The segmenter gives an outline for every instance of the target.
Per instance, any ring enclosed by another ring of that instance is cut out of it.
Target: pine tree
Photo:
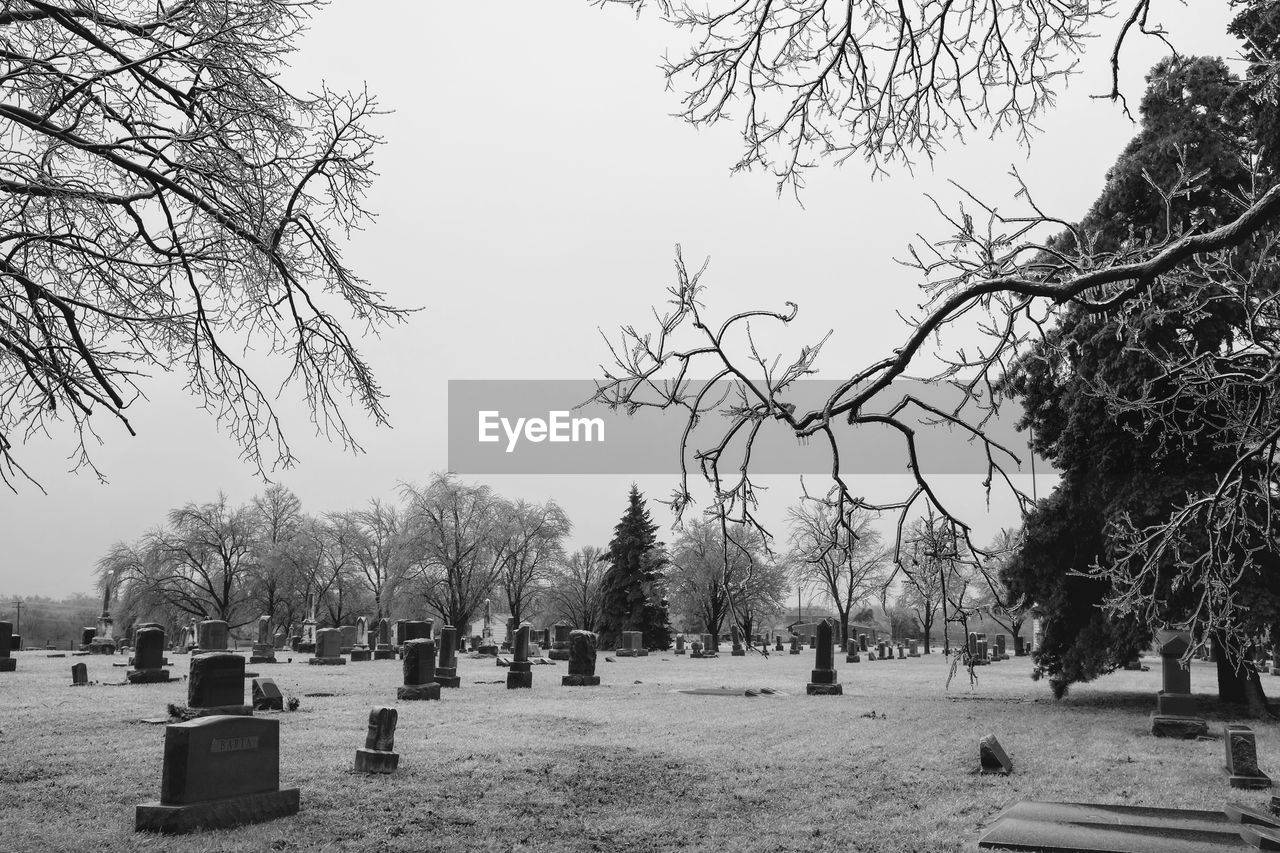
[[[600,645],[605,648],[616,647],[622,631],[639,631],[643,632],[645,648],[668,649],[671,643],[664,568],[667,563],[662,544],[657,538],[657,527],[652,521],[643,497],[636,486],[632,484],[627,509],[617,526],[607,556],[609,567],[602,581],[602,620],[600,630]]]

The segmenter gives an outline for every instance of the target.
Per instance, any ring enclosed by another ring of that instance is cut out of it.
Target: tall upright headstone
[[[1191,638],[1187,632],[1168,630],[1157,631],[1156,641],[1162,660],[1162,689],[1157,695],[1157,710],[1151,717],[1153,734],[1159,737],[1170,737],[1191,739],[1209,734],[1206,720],[1195,716],[1199,706],[1190,691],[1190,670],[1182,659],[1191,646]]]
[[[88,686],[87,665],[81,661],[72,665],[72,686]]]
[[[397,691],[397,698],[402,701],[425,700],[439,700],[441,685],[435,679],[436,645],[433,639],[409,639],[404,645],[403,660],[403,684]]]
[[[264,614],[257,620],[257,635],[251,651],[249,662],[255,664],[273,664],[277,662],[275,656],[275,647],[272,641],[270,626],[270,616]]]
[[[528,650],[529,644],[529,626],[525,625],[519,628],[512,639],[512,647],[513,657],[507,674],[506,685],[508,689],[531,688],[532,684],[531,664],[529,660]]]
[[[718,655],[718,641],[715,635],[710,633],[704,633],[702,636],[702,657],[714,657]]]
[[[741,639],[741,633],[738,626],[735,624],[731,626],[731,637],[732,643],[731,656],[745,656],[745,651]]]
[[[685,642],[685,638],[683,633],[676,635],[674,654],[678,656],[682,656],[686,654]]]
[[[801,654],[801,643],[799,635],[792,635],[791,640],[789,653],[792,655],[797,655]]]
[[[599,686],[600,678],[595,674],[597,651],[597,634],[583,630],[573,630],[569,636],[569,653],[568,674],[562,678],[562,686]]]
[[[440,631],[439,652],[439,660],[435,670],[434,680],[443,687],[456,688],[460,687],[460,678],[457,674],[457,634],[455,626],[443,625]]]
[[[1262,789],[1271,787],[1271,779],[1258,768],[1255,734],[1249,726],[1228,724],[1225,728],[1224,737],[1226,752],[1226,769],[1231,787],[1246,789]]]
[[[300,652],[315,652],[317,639],[318,623],[315,610],[316,605],[314,593],[309,593],[307,597],[307,615],[302,624],[301,639],[297,646],[296,650]]]
[[[159,802],[143,803],[136,808],[135,830],[177,834],[259,822],[298,813],[300,800],[298,788],[279,789],[279,720],[238,716],[210,716],[166,726],[163,770]]]
[[[396,655],[391,640],[391,630],[389,621],[385,618],[379,620],[377,636],[377,643],[374,652],[374,660],[381,660],[393,659]]]
[[[11,672],[16,671],[16,659],[11,656],[13,628],[12,622],[0,621],[0,672]]]
[[[350,654],[350,660],[354,662],[370,661],[372,655],[369,642],[368,620],[363,615],[356,619],[354,640]]]
[[[307,662],[312,665],[344,665],[348,662],[341,654],[341,632],[334,628],[326,628],[316,631],[315,655]]]
[[[394,738],[398,717],[397,709],[389,707],[375,707],[370,711],[365,746],[356,750],[355,767],[356,772],[375,773],[392,773],[397,769],[399,756],[394,750]]]
[[[164,667],[165,633],[162,627],[141,627],[135,631],[134,668],[125,674],[128,683],[151,683],[168,682],[171,674]]]
[[[834,667],[834,656],[831,624],[824,620],[817,625],[815,666],[811,673],[811,679],[805,691],[810,695],[842,695],[842,685],[838,683],[837,673]]]
[[[562,620],[552,625],[552,638],[551,647],[548,657],[553,660],[569,660],[569,639],[571,627],[568,623]]]
[[[340,639],[340,646],[339,653],[343,655],[349,655],[354,647],[357,631],[356,625],[343,625],[338,627]]]

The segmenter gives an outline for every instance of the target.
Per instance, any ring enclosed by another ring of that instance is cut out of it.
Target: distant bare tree
[[[71,426],[77,466],[95,468],[88,448],[98,438],[91,413],[102,412],[133,433],[126,410],[144,396],[146,373],[184,370],[188,387],[242,445],[244,458],[257,469],[293,460],[271,399],[235,354],[246,345],[288,359],[287,383],[297,383],[320,429],[356,447],[343,415],[347,397],[383,423],[382,391],[333,310],[349,311],[368,330],[402,316],[343,263],[338,238],[368,219],[361,200],[373,177],[371,156],[378,139],[367,127],[378,108],[367,92],[291,94],[277,76],[319,1],[303,0],[156,3],[142,0],[17,0],[0,5],[0,40],[5,58],[0,120],[0,398],[0,479],[13,489],[15,475],[26,475],[14,456],[25,435],[48,430],[59,418]]]
[[[406,515],[399,507],[374,500],[370,501],[366,509],[333,514],[328,520],[333,530],[338,531],[350,557],[351,574],[372,596],[375,619],[390,616],[390,605],[396,594],[406,581],[411,553],[411,543]]]
[[[602,604],[600,583],[609,565],[603,559],[607,553],[604,549],[591,546],[584,546],[561,560],[551,570],[546,595],[552,614],[558,619],[564,619],[577,628],[594,631],[598,626],[602,613]]]
[[[505,540],[503,562],[498,580],[507,602],[508,610],[518,626],[532,609],[536,598],[544,592],[550,570],[563,554],[562,540],[570,533],[572,526],[567,516],[558,504],[551,500],[539,505],[521,500],[507,506],[503,513],[506,518],[502,533]]]

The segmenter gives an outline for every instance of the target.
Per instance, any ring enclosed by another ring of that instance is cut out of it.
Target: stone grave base
[[[0,658],[0,672],[9,672],[16,671],[16,659],[11,657],[7,657],[5,658]]]
[[[1233,775],[1229,775],[1229,783],[1231,787],[1239,789],[1253,790],[1266,789],[1272,786],[1271,779],[1265,774],[1259,772],[1257,776]]]
[[[460,687],[460,676],[443,676],[437,673],[435,677],[436,682],[443,688],[453,688],[455,689]]]
[[[562,677],[562,686],[599,686],[601,682],[600,676],[574,675],[567,675]]]
[[[395,658],[395,654],[393,649],[388,648],[386,649],[376,649],[373,654],[374,660],[389,660]]]
[[[397,699],[402,701],[433,700],[440,700],[441,685],[436,682],[430,682],[425,684],[408,686],[403,686],[397,689]]]
[[[1152,727],[1152,734],[1158,737],[1168,737],[1186,739],[1193,739],[1208,734],[1208,725],[1204,719],[1183,716],[1163,715],[1157,713],[1151,715]]]
[[[745,649],[733,649],[731,652],[731,656],[745,656]]]
[[[1194,717],[1199,709],[1199,702],[1195,696],[1189,693],[1172,693],[1161,691],[1157,693],[1157,714],[1161,716],[1188,717]]]
[[[641,657],[642,656],[649,656],[649,650],[645,649],[639,649],[634,652],[635,656]]]
[[[302,653],[315,653],[315,643],[299,643],[295,650]]]
[[[790,654],[794,655],[798,655],[801,653],[800,649],[790,649]]]
[[[627,649],[616,649],[614,653],[615,657],[634,657],[638,655],[637,650]]]
[[[170,674],[168,670],[162,669],[144,669],[142,670],[132,670],[126,673],[126,678],[129,683],[135,684],[162,683],[170,681]]]
[[[506,685],[508,689],[524,689],[532,687],[532,673],[527,671],[522,672],[514,670],[510,670],[507,674]]]
[[[861,661],[860,653],[853,652],[846,655],[845,663],[856,663]]]
[[[350,660],[353,662],[366,662],[371,660],[372,652],[368,649],[353,649],[350,655]]]
[[[357,772],[372,773],[393,773],[398,767],[399,754],[392,751],[385,751],[362,748],[358,748],[356,752],[354,768]]]
[[[326,658],[322,657],[314,657],[307,662],[311,665],[344,665],[348,662],[345,658],[339,657]]]
[[[253,664],[273,664],[280,663],[280,661],[276,659],[274,655],[269,656],[250,656],[248,659],[248,663]]]
[[[222,715],[253,716],[253,709],[251,705],[225,705],[223,706],[197,707],[175,706],[175,710],[180,711],[178,715],[186,719],[201,717]]]
[[[1228,805],[1221,811],[1193,810],[1090,804],[1024,801],[1016,803],[997,816],[993,826],[978,840],[979,849],[1014,850],[1048,850],[1063,853],[1106,851],[1113,853],[1214,853],[1277,848],[1280,838],[1280,822],[1274,816],[1243,806]]]
[[[684,649],[677,649],[673,651],[675,655],[686,655],[688,650]]]
[[[298,813],[300,804],[299,788],[276,791],[182,805],[166,805],[157,801],[136,806],[135,830],[173,834],[183,834],[204,829],[224,829],[244,824],[262,822]]]
[[[552,648],[548,654],[548,658],[552,660],[562,661],[566,661],[570,658],[569,649],[562,649]]]
[[[491,645],[482,645],[477,648],[476,652],[481,655],[497,657],[499,650],[498,646],[490,644]]]
[[[806,691],[808,695],[842,695],[843,692],[842,685],[838,683],[833,684],[809,683],[806,687]]]

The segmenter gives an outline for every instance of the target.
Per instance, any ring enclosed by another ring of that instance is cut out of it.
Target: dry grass
[[[303,698],[298,712],[282,714],[281,783],[302,788],[301,814],[265,824],[174,839],[133,833],[133,806],[158,796],[164,727],[138,722],[185,700],[185,684],[70,687],[70,663],[88,662],[91,681],[123,681],[123,671],[101,657],[48,659],[40,650],[19,653],[18,672],[0,674],[0,783],[5,793],[0,847],[17,851],[382,851],[734,851],[974,851],[979,832],[1007,803],[1028,798],[1219,809],[1226,800],[1263,805],[1266,792],[1233,792],[1225,782],[1221,741],[1172,742],[1148,734],[1159,671],[1117,673],[1054,703],[1044,685],[1030,682],[1027,658],[984,667],[974,688],[962,676],[947,690],[943,657],[838,665],[845,696],[809,697],[803,694],[814,653],[694,660],[669,654],[599,663],[599,688],[562,688],[564,665],[535,667],[532,691],[506,691],[503,670],[488,659],[460,659],[462,687],[437,702],[398,704],[400,771],[392,777],[365,777],[349,770],[372,705],[395,703],[401,665],[395,661],[312,668],[303,662],[250,668],[275,679],[287,696],[326,691],[334,697]],[[1016,764],[1010,777],[974,775],[978,739],[995,732]],[[1280,745],[1274,724],[1254,724],[1263,771],[1280,774]],[[782,689],[788,695],[756,698],[684,695],[677,688],[717,687]],[[1213,669],[1199,664],[1192,674],[1195,690],[1213,691]],[[174,657],[176,675],[186,672],[185,656]]]

